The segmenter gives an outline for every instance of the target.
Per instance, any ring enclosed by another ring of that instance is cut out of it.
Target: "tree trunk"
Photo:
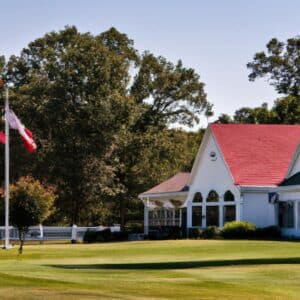
[[[120,198],[120,228],[123,233],[125,229],[126,217],[126,211],[125,200],[126,196],[124,195],[123,194]]]
[[[20,229],[18,230],[19,234],[19,239],[20,243],[18,251],[19,254],[22,254],[23,250],[23,247],[25,239],[25,234],[26,232],[22,229]]]

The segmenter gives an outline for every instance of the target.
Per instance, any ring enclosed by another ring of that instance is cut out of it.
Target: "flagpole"
[[[4,248],[7,249],[11,248],[11,246],[9,242],[9,124],[7,119],[5,116],[5,133],[6,137],[5,150],[5,241]],[[9,88],[7,85],[6,89],[5,108],[5,112],[8,112],[9,106]]]

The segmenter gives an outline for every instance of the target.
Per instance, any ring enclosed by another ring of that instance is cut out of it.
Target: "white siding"
[[[220,152],[219,151],[214,139],[211,134],[210,134],[203,152],[201,156],[194,180],[190,187],[190,191],[187,199],[191,202],[196,191],[197,192],[201,192],[204,199],[205,199],[210,190],[215,190],[222,197],[227,190],[231,190],[234,195],[236,200],[239,199],[239,192],[233,183],[232,177],[227,168]],[[214,162],[210,157],[210,152],[216,152],[217,158]]]
[[[264,227],[274,225],[276,225],[277,221],[275,216],[275,207],[273,204],[269,204],[268,197],[268,193],[245,193],[243,197],[244,201],[243,204],[243,213],[242,220],[250,222],[254,224],[258,227]]]
[[[217,145],[211,133],[209,134],[200,157],[198,166],[195,169],[195,174],[194,179],[191,185],[187,200],[187,226],[192,227],[192,204],[193,198],[196,192],[201,192],[204,201],[203,206],[202,213],[204,217],[202,221],[202,226],[206,227],[206,206],[205,201],[209,192],[214,189],[219,194],[220,200],[218,204],[221,205],[219,209],[219,223],[222,227],[223,219],[223,206],[222,202],[225,192],[229,190],[235,195],[235,201],[240,201],[240,195],[239,191],[233,183],[232,177],[225,163]],[[216,153],[216,160],[213,160],[210,156],[211,151]],[[238,207],[237,206],[236,211],[237,216],[239,217]]]

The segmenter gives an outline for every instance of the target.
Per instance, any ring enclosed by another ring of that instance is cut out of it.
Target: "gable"
[[[191,199],[195,192],[201,192],[202,196],[206,198],[210,190],[214,190],[220,195],[224,194],[226,190],[230,190],[234,193],[237,192],[233,182],[233,179],[227,166],[224,160],[217,143],[210,129],[208,129],[206,133],[196,158],[192,171],[190,184],[190,189],[189,198]]]
[[[300,139],[300,125],[268,125],[246,124],[211,124],[210,126],[226,162],[234,179],[235,185],[254,186],[271,186],[280,184],[286,175],[294,153]]]

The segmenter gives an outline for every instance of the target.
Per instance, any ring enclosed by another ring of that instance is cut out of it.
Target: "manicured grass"
[[[0,293],[4,299],[198,299],[300,299],[300,243],[294,242],[246,241],[225,241],[183,240],[181,241],[157,241],[131,242],[87,245],[83,244],[33,245],[26,245],[22,255],[18,256],[17,249],[0,251]]]

